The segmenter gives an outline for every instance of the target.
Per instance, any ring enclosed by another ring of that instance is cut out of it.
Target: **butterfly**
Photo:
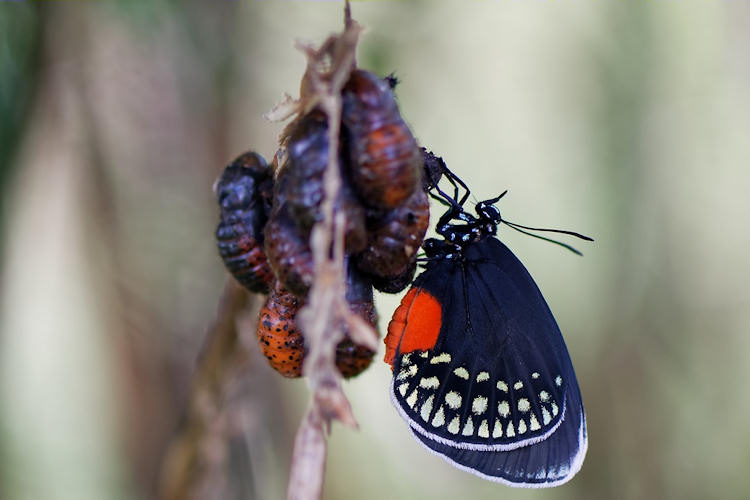
[[[394,314],[387,331],[385,360],[392,368],[391,399],[416,439],[426,448],[458,468],[481,477],[513,486],[535,488],[557,486],[570,480],[582,467],[587,447],[586,419],[578,382],[563,336],[541,292],[520,260],[496,236],[498,225],[502,222],[518,230],[539,230],[560,232],[591,240],[587,237],[567,231],[530,228],[503,220],[494,204],[505,194],[476,204],[476,216],[463,209],[469,189],[459,201],[457,183],[466,187],[453,173],[446,171],[456,190],[452,197],[438,188],[441,202],[449,206],[436,225],[439,238],[425,240],[426,264]],[[532,234],[572,249],[569,245]]]

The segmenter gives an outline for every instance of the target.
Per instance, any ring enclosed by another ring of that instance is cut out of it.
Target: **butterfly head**
[[[454,202],[441,217],[438,222],[436,230],[442,239],[429,239],[423,244],[427,257],[450,258],[460,258],[468,246],[487,237],[496,235],[498,225],[503,222],[498,208],[493,205],[506,193],[495,198],[479,202],[475,208],[476,216],[464,210],[462,204]]]

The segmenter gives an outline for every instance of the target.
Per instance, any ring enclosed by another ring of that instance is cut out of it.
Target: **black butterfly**
[[[501,221],[518,230],[530,228],[502,220],[494,205],[502,196],[476,204],[476,217],[463,209],[469,191],[458,201],[458,183],[466,187],[453,173],[446,172],[457,191],[452,197],[437,189],[448,209],[438,222],[437,231],[442,238],[425,241],[426,266],[402,301],[388,327],[386,358],[394,373],[390,392],[394,404],[420,443],[455,466],[489,480],[522,487],[551,487],[567,482],[581,469],[587,447],[586,419],[577,380],[564,340],[548,305],[526,268],[495,235]],[[591,240],[574,232],[553,230]]]

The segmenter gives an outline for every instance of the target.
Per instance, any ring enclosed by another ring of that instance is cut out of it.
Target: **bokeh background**
[[[358,433],[333,425],[325,487],[326,499],[581,499],[750,499],[750,232],[750,2],[517,1],[466,1],[354,2],[353,16],[369,29],[360,42],[359,65],[383,75],[396,71],[401,112],[422,144],[440,154],[482,200],[509,188],[500,208],[508,219],[524,224],[573,229],[594,236],[597,243],[581,245],[585,258],[502,228],[500,235],[534,274],[561,326],[577,370],[588,415],[590,447],[582,472],[569,484],[549,491],[515,490],[464,474],[426,452],[413,440],[388,399],[389,369],[380,361],[345,387],[361,427]],[[293,46],[294,39],[319,41],[342,26],[342,3],[309,1],[100,1],[92,2],[0,2],[0,279],[0,499],[155,499],[163,457],[183,418],[195,364],[226,277],[212,238],[218,214],[210,187],[226,162],[249,148],[271,157],[282,125],[261,118],[286,92],[296,95],[305,60]],[[232,424],[220,432],[218,461],[226,472],[223,484],[204,498],[283,499],[294,433],[309,399],[305,381],[281,379],[258,357],[252,342],[252,319],[246,319],[250,359],[225,397]],[[377,297],[382,334],[399,297]]]

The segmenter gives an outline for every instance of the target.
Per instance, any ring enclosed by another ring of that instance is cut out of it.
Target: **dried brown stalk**
[[[312,392],[310,405],[297,433],[294,446],[287,498],[291,500],[315,500],[321,499],[326,455],[326,433],[334,419],[349,427],[356,428],[357,424],[341,385],[341,377],[335,365],[335,349],[347,330],[354,341],[373,349],[377,349],[377,335],[373,329],[350,311],[346,298],[346,280],[344,264],[344,231],[346,214],[334,212],[334,203],[341,186],[338,161],[339,137],[341,122],[341,91],[355,65],[355,52],[361,27],[351,18],[347,2],[344,31],[339,35],[331,35],[318,50],[307,44],[298,43],[298,47],[307,55],[308,63],[297,108],[300,115],[315,106],[323,110],[328,116],[329,158],[324,180],[325,198],[322,204],[323,220],[312,229],[310,241],[315,263],[315,279],[306,305],[298,314],[298,323],[304,334],[308,352],[303,369]]]

